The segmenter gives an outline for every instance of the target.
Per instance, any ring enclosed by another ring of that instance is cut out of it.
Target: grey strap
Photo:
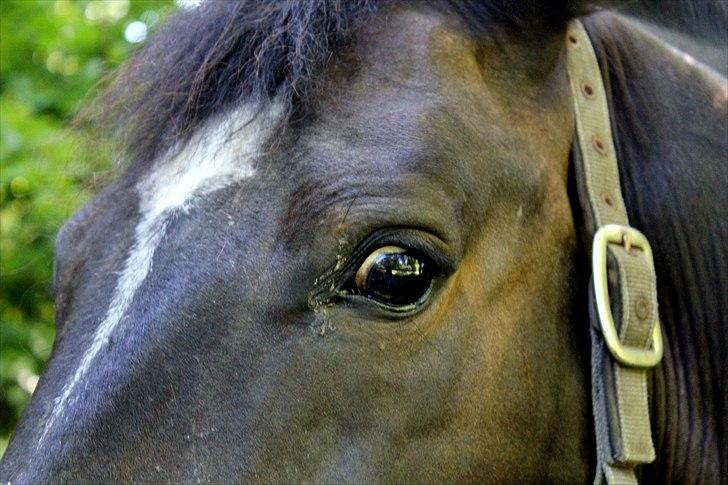
[[[637,483],[634,469],[636,465],[652,462],[655,456],[650,427],[647,382],[647,372],[662,358],[662,343],[658,318],[656,284],[651,249],[644,235],[630,226],[621,193],[618,166],[609,117],[609,108],[599,66],[587,32],[579,20],[573,20],[567,30],[567,66],[575,110],[577,139],[575,144],[574,159],[579,198],[584,212],[587,231],[592,238],[592,285],[590,289],[590,311],[592,346],[592,396],[598,459],[595,483]]]

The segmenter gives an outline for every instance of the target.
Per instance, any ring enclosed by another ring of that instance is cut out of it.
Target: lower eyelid
[[[431,280],[427,289],[419,299],[414,303],[401,306],[389,305],[363,295],[354,293],[346,293],[338,296],[343,299],[352,300],[364,304],[376,307],[385,312],[397,315],[409,315],[417,313],[429,304],[435,290],[439,277],[435,276]]]

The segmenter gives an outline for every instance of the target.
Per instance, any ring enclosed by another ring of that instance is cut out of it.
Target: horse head
[[[210,2],[175,16],[128,65],[107,98],[125,134],[122,175],[76,214],[59,233],[56,251],[57,333],[52,356],[3,460],[2,481],[253,481],[258,482],[587,481],[596,463],[589,384],[588,271],[570,168],[575,119],[565,64],[566,24],[577,12],[566,6],[544,8],[537,2],[445,2],[388,4],[292,2]],[[709,169],[681,170],[692,158],[650,163],[645,157],[628,168],[623,183],[626,199],[639,202],[631,215],[656,244],[657,280],[668,288],[660,300],[669,363],[655,370],[654,427],[662,476],[679,477],[705,462],[691,446],[698,442],[712,471],[719,448],[710,446],[716,425],[682,444],[688,423],[679,423],[677,397],[686,379],[674,349],[696,348],[675,338],[684,331],[670,272],[686,265],[663,226],[683,209],[659,212],[659,194],[639,199],[645,177],[653,192],[664,186],[682,195]],[[638,24],[616,14],[601,13],[586,22],[607,75],[620,59],[625,63],[609,85],[612,102],[631,109],[641,103],[658,63],[675,69],[666,89],[679,84],[693,98],[705,167],[719,166],[726,109],[725,79],[682,64]],[[620,153],[626,154],[664,123],[674,99],[662,99],[653,113],[623,111],[617,135]],[[726,234],[725,219],[696,222],[698,233]],[[637,44],[653,50],[647,74],[636,57],[625,57]],[[704,271],[705,283],[726,289],[725,268]],[[694,139],[652,140],[654,145],[687,151]],[[707,353],[714,357],[724,331],[708,335]],[[715,409],[706,404],[700,416],[716,420]],[[692,458],[675,462],[674,450],[685,450]],[[701,318],[714,318],[720,297]],[[705,182],[705,193],[719,194],[718,185]]]

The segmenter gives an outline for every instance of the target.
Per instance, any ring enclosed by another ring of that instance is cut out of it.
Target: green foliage
[[[171,0],[140,1],[2,0],[0,4],[0,456],[4,450],[22,409],[28,401],[50,352],[54,334],[52,276],[53,244],[56,233],[63,223],[111,174],[112,156],[87,143],[82,132],[67,129],[69,122],[102,77],[131,54],[136,46],[126,39],[141,41],[145,25],[151,29],[173,8]]]

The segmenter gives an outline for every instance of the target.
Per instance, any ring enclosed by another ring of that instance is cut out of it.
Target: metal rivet
[[[599,137],[595,135],[592,139],[592,143],[594,148],[600,155],[605,156],[607,155],[607,149],[602,139]]]
[[[588,82],[584,81],[581,84],[581,88],[582,92],[587,99],[594,99],[595,97],[595,92],[593,87]]]
[[[637,317],[641,320],[645,320],[649,317],[650,311],[650,306],[648,301],[644,296],[639,297],[635,303],[635,312]]]

